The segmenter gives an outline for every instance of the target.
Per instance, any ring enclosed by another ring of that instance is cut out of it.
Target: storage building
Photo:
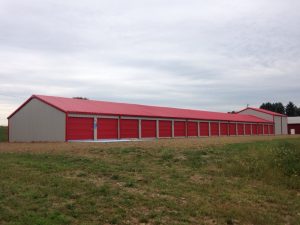
[[[288,117],[288,133],[291,134],[300,134],[300,117]]]
[[[272,114],[264,113],[268,116],[261,116],[254,113],[244,111],[237,114],[221,113],[196,110],[151,106],[132,104],[108,102],[38,95],[33,95],[13,113],[8,117],[9,131],[9,142],[16,142],[62,141],[83,140],[124,139],[153,138],[201,137],[212,136],[232,136],[255,135],[274,135],[274,124],[278,122]],[[279,120],[285,120],[286,116],[282,119],[279,115]]]

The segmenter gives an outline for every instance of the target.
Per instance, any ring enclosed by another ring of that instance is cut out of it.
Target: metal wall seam
[[[172,138],[174,138],[175,137],[174,132],[174,118],[172,121]]]
[[[120,132],[120,117],[122,116],[119,116],[118,119],[118,127],[117,130],[118,128],[117,134],[118,132],[118,139],[120,140],[121,139]]]
[[[139,125],[138,123],[139,135],[139,139],[143,138],[142,137],[142,133],[141,124],[141,119],[138,120]]]
[[[94,116],[94,122],[93,126],[94,132],[94,140],[97,140],[97,129],[98,131],[97,127],[98,127],[97,121],[97,117]]]
[[[156,123],[156,137],[158,140],[159,136],[159,121],[157,118]]]

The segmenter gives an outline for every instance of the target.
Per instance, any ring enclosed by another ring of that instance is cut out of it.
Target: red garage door
[[[244,135],[244,124],[238,124],[238,135]]]
[[[67,140],[89,140],[94,139],[94,119],[92,118],[85,118],[69,117],[67,120]]]
[[[138,138],[139,136],[139,124],[138,120],[130,119],[121,119],[120,122],[120,137],[123,138]]]
[[[247,135],[251,135],[251,124],[246,124],[245,127],[245,134]]]
[[[257,131],[258,127],[257,129],[257,124],[252,124],[252,135],[257,135],[258,133]]]
[[[209,123],[207,122],[200,122],[199,126],[200,124],[200,136],[209,136]]]
[[[189,137],[193,137],[198,136],[198,123],[196,122],[188,122],[188,135]]]
[[[258,133],[259,135],[263,134],[263,127],[260,123],[258,126]]]
[[[270,133],[269,131],[270,134],[274,134],[274,126],[273,125],[269,125],[269,129]]]
[[[185,137],[186,135],[186,123],[183,121],[174,121],[174,136],[177,137]]]
[[[230,123],[229,126],[229,134],[232,135],[236,135],[236,124],[232,123]]]
[[[219,134],[219,123],[215,122],[211,122],[210,124],[211,130],[211,136],[218,136]]]
[[[267,135],[269,134],[269,126],[267,125],[263,125],[264,127],[264,134]]]
[[[142,120],[141,123],[141,133],[142,131],[141,136],[143,138],[156,138],[156,121],[154,120]]]
[[[97,138],[100,139],[117,139],[118,137],[118,119],[113,119],[101,118],[97,120]]]
[[[221,123],[220,126],[221,132],[220,130],[221,134],[221,135],[225,136],[228,135],[228,123]]]
[[[170,121],[159,121],[159,137],[172,137],[172,122]]]

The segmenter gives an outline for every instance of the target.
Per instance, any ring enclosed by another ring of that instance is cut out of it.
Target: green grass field
[[[200,146],[179,146],[175,148],[166,144],[156,147],[143,148],[139,143],[120,147],[106,145],[102,149],[102,144],[86,146],[83,154],[72,145],[73,150],[67,151],[30,151],[30,147],[24,147],[25,151],[0,151],[0,224],[36,225],[77,224],[211,224],[247,224],[264,225],[289,224],[293,225],[300,224],[300,137],[266,141]]]
[[[6,126],[0,126],[0,142],[7,142],[8,140],[8,132],[7,134],[8,130],[8,127]]]

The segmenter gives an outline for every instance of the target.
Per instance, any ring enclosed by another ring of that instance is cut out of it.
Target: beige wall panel
[[[275,135],[281,135],[282,134],[281,131],[281,116],[274,116],[275,128]]]
[[[62,112],[46,104],[41,101],[36,99],[33,99],[29,102],[15,114],[9,119],[9,137],[11,142],[18,142],[51,141],[65,141],[65,113]]]
[[[252,115],[266,120],[273,121],[273,116],[265,113],[259,112],[251,109],[247,109],[241,112],[239,112],[239,114],[250,115]]]
[[[287,129],[288,125],[288,123],[287,119],[288,121],[287,117],[282,117],[282,134],[288,134],[288,127]]]

